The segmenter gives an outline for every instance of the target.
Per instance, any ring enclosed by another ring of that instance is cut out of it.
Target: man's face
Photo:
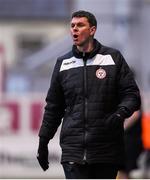
[[[90,25],[87,18],[85,17],[73,17],[71,21],[71,25],[70,29],[72,38],[75,45],[80,46],[84,46],[94,34],[96,30],[96,27],[94,26],[90,27]]]

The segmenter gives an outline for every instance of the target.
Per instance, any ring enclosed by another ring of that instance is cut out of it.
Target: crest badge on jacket
[[[106,76],[106,71],[100,67],[96,72],[96,77],[100,79],[104,79]]]

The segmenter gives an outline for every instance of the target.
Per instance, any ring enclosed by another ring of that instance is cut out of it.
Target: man
[[[52,139],[58,127],[63,119],[60,137],[60,145],[62,149],[62,153],[61,162],[63,166],[66,178],[73,179],[103,178],[112,179],[116,177],[118,169],[123,165],[124,150],[123,145],[123,120],[128,117],[136,110],[140,108],[140,97],[139,90],[134,80],[131,72],[128,66],[120,52],[114,49],[101,45],[94,37],[97,26],[97,22],[95,16],[89,12],[83,11],[78,11],[72,14],[71,25],[70,30],[74,45],[73,44],[72,50],[57,60],[52,77],[51,84],[46,99],[47,104],[46,105],[42,124],[40,129],[39,136],[38,160],[43,170],[48,169],[48,144],[50,139]]]

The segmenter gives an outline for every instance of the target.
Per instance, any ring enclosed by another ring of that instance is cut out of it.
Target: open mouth
[[[74,34],[73,37],[74,39],[78,38],[78,35]]]

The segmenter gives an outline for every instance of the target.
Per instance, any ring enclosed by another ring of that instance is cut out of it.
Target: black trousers
[[[66,179],[115,179],[117,175],[118,169],[115,165],[111,164],[102,164],[98,163],[94,164],[86,164],[88,163],[83,164],[79,164],[71,162],[67,162],[62,164],[63,166],[64,171]]]

